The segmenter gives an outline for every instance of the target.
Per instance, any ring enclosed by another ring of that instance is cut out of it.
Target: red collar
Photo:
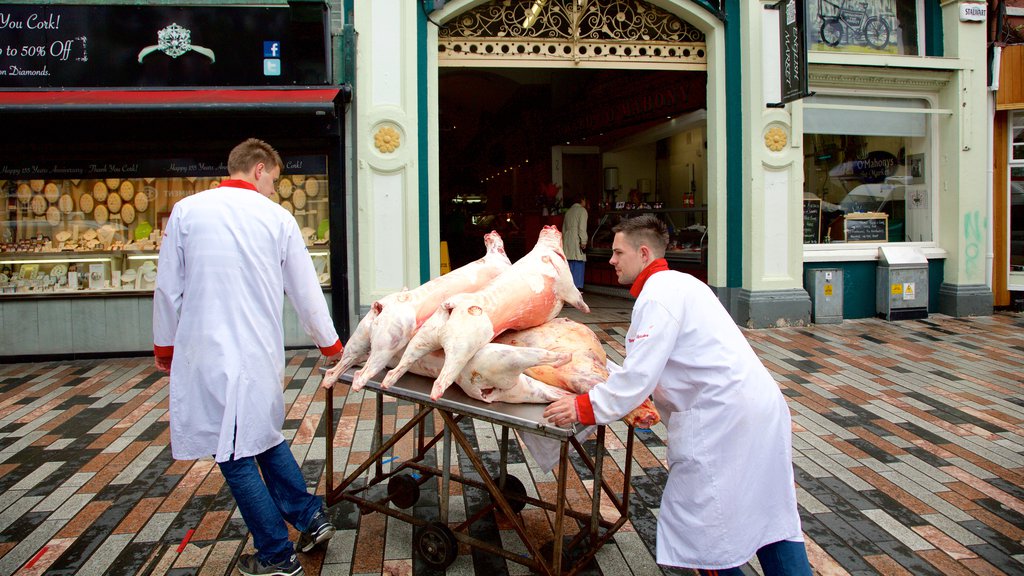
[[[635,298],[639,297],[640,293],[649,277],[658,272],[665,271],[670,269],[667,263],[667,260],[663,258],[653,260],[646,268],[644,268],[635,280],[630,290],[631,295]]]
[[[220,182],[220,187],[232,187],[237,188],[248,189],[254,191],[258,191],[256,186],[249,182],[243,180],[237,179],[227,179]]]

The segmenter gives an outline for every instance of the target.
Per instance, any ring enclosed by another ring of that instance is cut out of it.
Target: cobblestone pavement
[[[1023,574],[1024,565],[1024,315],[1000,312],[990,317],[958,319],[937,315],[918,321],[849,320],[837,325],[745,331],[787,396],[794,419],[794,462],[802,520],[812,564],[817,574]],[[0,364],[0,574],[234,574],[238,554],[252,549],[251,539],[213,460],[175,462],[170,456],[166,378],[153,370],[149,357]],[[299,556],[307,574],[434,574],[413,551],[414,533],[409,524],[377,513],[362,515],[349,503],[329,510],[339,530],[327,546]],[[583,574],[658,574],[653,558],[657,509],[665,477],[665,428],[639,431],[632,457],[631,518]],[[305,350],[289,352],[285,385],[288,408],[285,433],[312,489],[325,493],[325,395],[318,387],[317,354]],[[352,393],[342,386],[336,391],[334,416],[339,425],[332,446],[336,468],[352,469],[370,454],[375,414],[375,393]],[[587,294],[594,314],[565,313],[588,324],[601,336],[612,359],[621,360],[630,302]],[[464,547],[447,573],[494,576],[528,573],[521,565]],[[554,494],[555,479],[513,441],[508,467],[534,497]],[[482,458],[496,469],[500,428],[479,419],[459,424]],[[505,519],[488,514],[473,526],[475,534],[512,550],[526,550]],[[454,484],[448,522],[460,523],[488,501],[479,490]],[[567,502],[588,511],[592,477],[577,456],[569,469]],[[626,458],[624,425],[610,425],[606,476],[620,483]],[[529,505],[521,514],[531,534],[541,543],[553,534],[549,512]],[[387,398],[382,425],[387,434],[412,417],[415,405]],[[418,517],[436,518],[438,481],[426,482],[414,511]],[[461,451],[451,460],[454,471],[472,475],[468,458]],[[392,467],[412,453],[410,443],[400,443],[390,456]],[[666,575],[689,572],[664,568]],[[427,422],[439,430],[439,418]]]

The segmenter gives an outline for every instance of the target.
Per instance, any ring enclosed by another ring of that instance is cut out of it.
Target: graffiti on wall
[[[985,231],[987,227],[987,219],[983,218],[980,211],[972,211],[964,215],[964,269],[966,274],[971,277],[984,272],[985,262]]]

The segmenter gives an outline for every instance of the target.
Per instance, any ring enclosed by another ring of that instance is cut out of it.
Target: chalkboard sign
[[[845,238],[847,242],[888,242],[888,215],[883,213],[855,213],[845,215]]]
[[[803,202],[803,243],[808,244],[818,243],[820,238],[821,216],[821,199],[805,199]]]

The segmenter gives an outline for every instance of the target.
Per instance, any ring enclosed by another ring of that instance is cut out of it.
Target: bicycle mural
[[[809,44],[812,49],[897,53],[905,53],[898,36],[902,31],[897,17],[895,4],[899,0],[818,0],[814,2],[808,2],[808,28]]]

